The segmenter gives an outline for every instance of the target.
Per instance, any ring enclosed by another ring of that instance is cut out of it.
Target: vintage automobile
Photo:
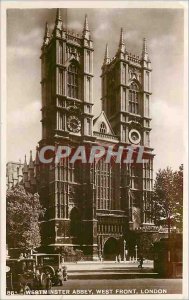
[[[6,273],[7,291],[13,291],[17,293],[24,293],[28,290],[33,289],[50,289],[52,285],[49,274],[42,269],[43,268],[38,269],[36,264],[36,260],[33,258],[24,258],[22,259],[7,259],[6,262]]]
[[[65,282],[68,278],[67,272],[67,268],[64,264],[62,257],[60,254],[54,254],[36,253],[38,254],[33,254],[33,258],[35,258],[36,264],[36,265],[40,271],[40,272],[44,272],[45,274],[49,274],[53,285],[57,284],[56,283],[56,274],[59,268],[63,270],[63,279]]]
[[[15,291],[18,293],[24,293],[28,290],[33,289],[37,290],[38,289],[51,289],[52,285],[56,285],[57,281],[56,277],[58,270],[62,270],[62,280],[66,281],[68,277],[67,272],[67,268],[63,264],[60,254],[52,254],[36,253],[38,254],[33,254],[31,258],[11,259],[7,259],[6,264],[7,269],[6,269],[7,291]]]

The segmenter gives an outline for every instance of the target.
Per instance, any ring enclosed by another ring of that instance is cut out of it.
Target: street
[[[101,295],[114,294],[121,295],[142,294],[178,294],[182,293],[182,279],[146,279],[141,278],[137,279],[127,279],[111,280],[113,279],[105,280],[97,280],[99,279],[91,280],[85,280],[79,279],[69,280],[63,284],[63,287],[52,287],[52,294],[56,293],[60,294],[62,293],[57,291],[63,290],[63,294],[72,295],[88,295],[97,294]]]
[[[158,274],[153,272],[153,263],[149,261],[144,263],[144,269],[138,269],[138,264],[129,262],[118,264],[114,262],[94,263],[86,263],[71,264],[67,265],[68,269],[68,281],[64,282],[62,287],[53,287],[50,293],[54,294],[77,295],[121,295],[144,294],[178,294],[182,293],[182,279],[162,279],[158,278]]]
[[[71,263],[65,263],[68,273],[68,281],[63,281],[63,285],[53,286],[49,290],[45,289],[34,290],[30,289],[25,292],[26,295],[78,295],[82,296],[91,295],[134,295],[138,294],[149,295],[155,294],[157,295],[178,294],[182,294],[182,279],[178,278],[174,279],[163,278],[159,278],[159,274],[154,272],[152,261],[145,261],[143,268],[138,268],[138,262],[123,262],[119,263],[111,262],[105,262],[101,263],[97,262],[88,262]]]

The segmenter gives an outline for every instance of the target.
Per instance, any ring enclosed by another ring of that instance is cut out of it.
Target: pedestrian
[[[46,289],[49,290],[52,288],[52,283],[51,276],[49,272],[46,273],[47,278],[46,283]]]
[[[125,256],[127,262],[128,256],[128,250],[125,250]]]
[[[20,253],[19,259],[24,259],[24,257],[23,253]]]
[[[140,255],[138,261],[139,259],[139,263],[138,268],[141,268],[142,270],[143,266],[143,262],[144,260],[142,255]]]
[[[36,268],[35,277],[36,287],[37,289],[40,288],[40,271],[38,267]]]
[[[61,258],[61,262],[64,263],[64,256],[62,254]]]
[[[63,284],[63,273],[61,269],[59,268],[56,272],[56,279],[57,285],[58,285],[62,286]]]
[[[68,276],[67,267],[65,266],[63,266],[62,271],[63,280],[66,281],[68,280]]]

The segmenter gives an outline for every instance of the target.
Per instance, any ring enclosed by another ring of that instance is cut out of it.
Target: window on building
[[[137,84],[135,83],[131,83],[129,93],[129,112],[131,113],[138,114],[139,112],[139,89]]]
[[[123,84],[127,83],[126,82],[126,64],[123,64],[122,76]]]
[[[90,122],[91,124],[90,119],[87,119],[87,134],[90,135],[90,130],[91,132],[90,127]]]
[[[150,144],[150,137],[149,132],[146,132],[146,146],[149,146]]]
[[[150,88],[149,83],[149,72],[146,72],[146,82],[147,80],[146,84],[147,90],[148,92]]]
[[[108,76],[107,87],[107,95],[109,99],[109,103],[108,108],[109,106],[109,115],[111,115],[111,116],[115,114],[117,110],[117,95],[116,88],[117,84],[115,78],[116,80],[116,74],[117,72],[115,67]]]
[[[126,111],[126,90],[127,89],[123,88],[123,92],[122,96],[123,94],[122,101],[122,110],[125,111]]]
[[[146,107],[145,105],[146,112],[146,116],[149,117],[150,113],[149,100],[149,95],[146,95]]]
[[[79,76],[79,72],[78,68],[75,64],[71,64],[68,69],[68,78],[67,83],[68,91],[68,95],[69,97],[78,99],[78,86]]]
[[[100,126],[100,132],[102,133],[106,133],[107,131],[106,125],[103,121]]]
[[[90,73],[90,51],[87,51],[87,72]]]
[[[90,91],[91,87],[91,82],[90,77],[87,77],[86,88],[86,101],[89,102],[91,101],[91,95]]]

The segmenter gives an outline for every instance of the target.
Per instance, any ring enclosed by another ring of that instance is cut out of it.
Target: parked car
[[[67,268],[64,264],[62,257],[60,254],[54,254],[36,253],[38,254],[33,254],[33,258],[35,258],[36,264],[41,272],[44,272],[45,274],[49,274],[49,275],[51,279],[52,285],[56,285],[57,281],[57,274],[58,270],[61,270],[63,278],[63,281],[65,281],[68,279]]]
[[[24,293],[29,290],[32,289],[47,289],[51,288],[51,284],[49,280],[49,276],[47,272],[41,268],[39,268],[36,264],[36,260],[33,258],[22,258],[20,259],[7,259],[6,264],[6,277],[7,291],[14,291],[18,293]]]

